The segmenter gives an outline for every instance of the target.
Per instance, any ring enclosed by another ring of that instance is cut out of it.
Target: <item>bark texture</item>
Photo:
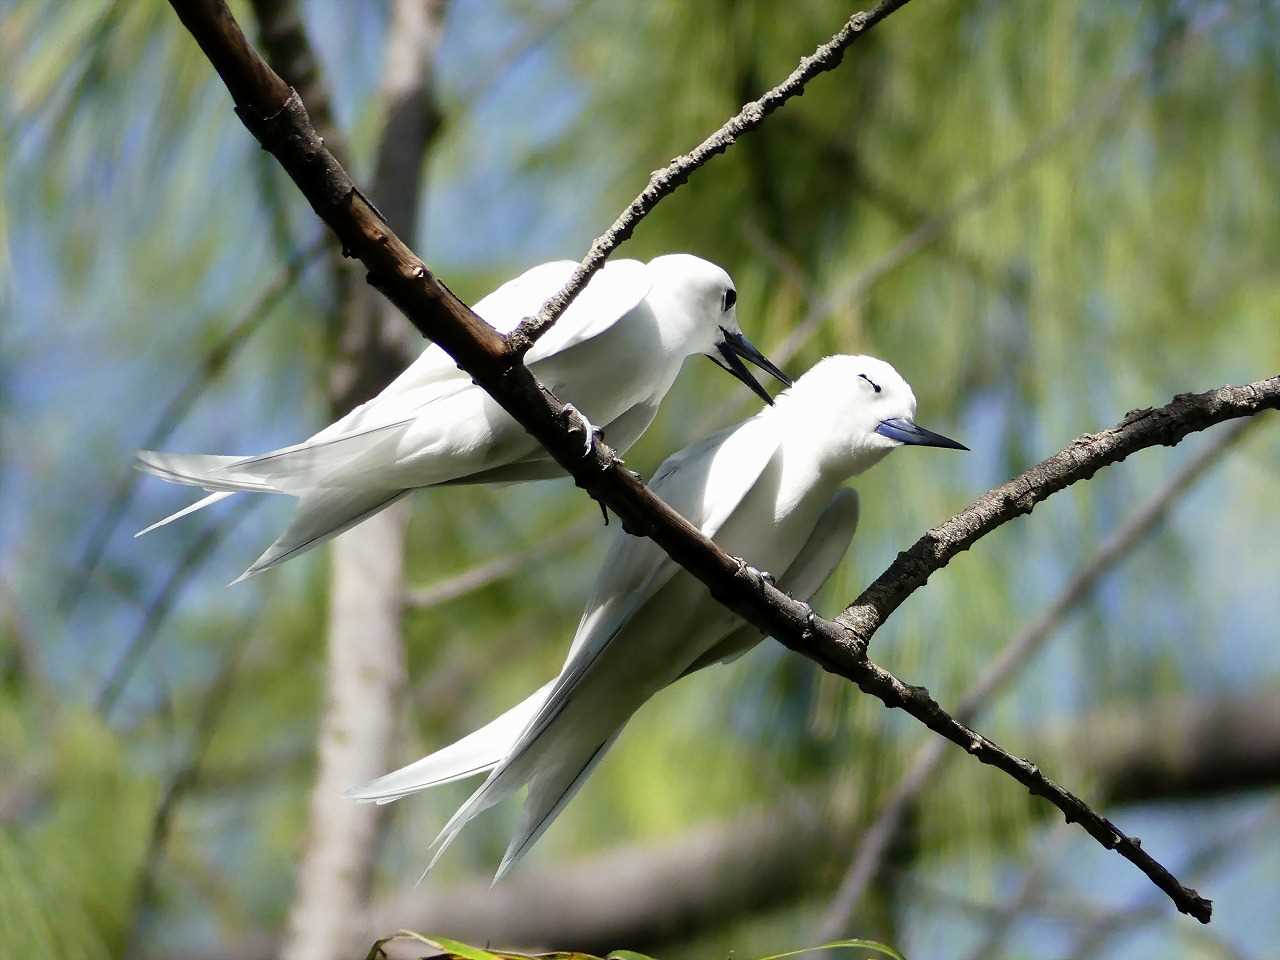
[[[1040,616],[1010,639],[961,699],[953,714],[963,722],[971,722],[993,703],[993,699],[1043,647],[1103,579],[1160,525],[1172,507],[1206,470],[1216,463],[1257,420],[1243,420],[1230,425],[1185,464],[1082,564]],[[896,840],[909,821],[909,817],[947,759],[953,755],[942,740],[930,740],[919,749],[867,829],[858,837],[853,858],[824,914],[815,939],[819,942],[837,939],[850,926],[862,899],[881,871]]]

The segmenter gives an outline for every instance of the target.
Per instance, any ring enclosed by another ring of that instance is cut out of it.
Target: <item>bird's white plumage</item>
[[[544,703],[556,683],[552,681],[490,723],[443,749],[347,793],[350,798],[366,802],[387,803],[419,791],[491,770],[504,758]],[[852,489],[840,489],[832,499],[794,563],[777,581],[779,588],[807,602],[827,580],[847,550],[858,521],[858,497]],[[758,630],[745,623],[685,671],[685,675],[707,666],[732,660],[758,643],[762,638]],[[586,634],[578,634],[574,641],[579,644]]]
[[[278,564],[352,526],[414,488],[441,484],[521,482],[563,475],[551,457],[439,347],[433,344],[381,393],[304,442],[256,456],[236,457],[139,451],[138,467],[173,483],[197,486],[214,494],[146,528],[146,533],[238,492],[287,494],[299,500],[288,528],[245,573],[247,577]],[[647,428],[687,356],[708,352],[729,333],[738,332],[736,313],[724,294],[733,284],[721,268],[695,257],[676,253],[647,262],[619,259],[601,269],[524,360],[538,379],[601,428],[614,448],[625,451]],[[558,260],[530,269],[476,303],[475,312],[501,332],[508,332],[562,287],[578,264]]]
[[[468,770],[490,769],[487,779],[447,823],[434,844],[434,862],[465,825],[480,812],[528,784],[521,822],[499,869],[500,877],[547,828],[639,707],[658,691],[686,674],[741,654],[760,639],[759,633],[713,599],[705,587],[654,544],[616,530],[559,676],[514,710],[525,724],[498,723],[466,739]],[[915,395],[891,366],[873,358],[841,356],[824,359],[758,416],[695,444],[666,460],[651,481],[655,491],[727,551],[762,569],[783,572],[779,584],[805,599],[817,592],[845,552],[858,522],[858,497],[839,486],[901,444],[877,428],[886,421],[909,426],[915,411]],[[445,762],[448,749],[387,777],[396,798],[460,774],[457,765]],[[391,799],[382,780],[350,792],[358,800]]]

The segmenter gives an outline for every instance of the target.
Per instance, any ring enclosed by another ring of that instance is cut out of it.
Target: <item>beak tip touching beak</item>
[[[765,389],[746,367],[744,359],[754,364],[788,387],[794,382],[778,367],[774,364],[741,333],[732,332],[721,328],[724,338],[716,347],[724,360],[722,364],[714,355],[711,359],[748,387],[767,404],[772,405],[774,400]]]

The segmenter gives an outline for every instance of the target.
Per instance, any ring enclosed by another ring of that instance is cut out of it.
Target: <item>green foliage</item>
[[[379,940],[372,945],[366,960],[381,960],[387,956],[384,948],[386,944],[398,941],[419,942],[451,960],[601,960],[603,959],[579,952],[548,952],[532,954],[484,949],[438,936],[426,936],[410,931],[401,931],[396,934]],[[906,960],[903,956],[890,947],[872,940],[854,938],[841,940],[813,947],[775,954],[759,958],[759,960],[779,960],[812,952],[849,949],[864,950],[896,960]],[[649,960],[655,959],[632,950],[618,949],[610,952],[603,960]]]
[[[6,771],[6,800],[21,807],[20,820],[0,825],[0,942],[0,956],[65,957],[74,960],[90,960],[118,956],[128,937],[136,893],[136,874],[149,841],[152,813],[158,796],[151,779],[133,767],[120,740],[92,716],[78,712],[64,716],[53,728],[46,726],[47,716],[25,715],[11,702],[0,703],[0,751]]]

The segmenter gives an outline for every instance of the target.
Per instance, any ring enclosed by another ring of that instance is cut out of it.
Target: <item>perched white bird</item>
[[[300,500],[286,530],[239,579],[255,575],[329,539],[390,505],[415,488],[444,484],[527,481],[564,475],[547,452],[437,345],[431,346],[381,393],[302,443],[257,456],[241,457],[139,451],[136,466],[169,481],[203,488],[212,494],[141,531],[141,535],[238,492],[289,494]],[[613,447],[624,452],[646,431],[687,356],[704,353],[770,403],[769,395],[742,363],[745,357],[787,385],[791,381],[747,340],[739,328],[733,280],[720,267],[691,255],[674,253],[643,263],[632,260],[613,261],[598,272],[557,322],[526,356],[526,363],[539,380],[602,430]],[[475,304],[475,313],[505,334],[565,285],[577,263],[557,260],[531,269]]]
[[[454,815],[434,843],[435,860],[470,819],[527,784],[529,788],[518,830],[497,872],[500,878],[549,825],[610,746],[632,714],[657,692],[690,672],[739,656],[760,641],[761,634],[713,599],[704,585],[673,562],[656,543],[616,530],[560,675],[512,710],[459,742],[347,794],[360,801],[388,802],[429,787],[489,770],[488,779]],[[909,386],[888,363],[866,356],[833,356],[821,361],[758,415],[690,446],[666,460],[652,479],[653,489],[726,551],[763,570],[779,572],[779,587],[806,601],[823,585],[847,549],[858,521],[858,496],[841,485],[903,443],[967,449],[914,423],[916,400]]]

